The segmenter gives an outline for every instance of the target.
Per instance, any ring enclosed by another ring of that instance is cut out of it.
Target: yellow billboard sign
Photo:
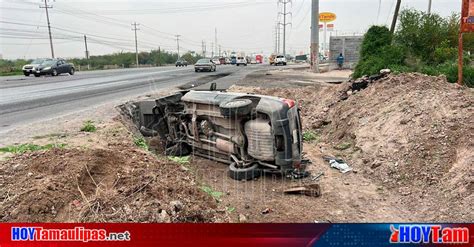
[[[319,17],[319,21],[321,22],[328,23],[326,22],[331,22],[335,20],[336,20],[336,14],[329,12],[324,12],[320,13]]]

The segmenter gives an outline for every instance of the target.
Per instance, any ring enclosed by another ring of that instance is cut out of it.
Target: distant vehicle
[[[57,76],[63,73],[68,73],[72,75],[75,73],[75,69],[73,64],[67,62],[63,59],[44,59],[41,64],[34,68],[31,73],[36,77],[38,77],[42,75],[48,75]]]
[[[231,64],[234,65],[237,63],[237,57],[232,57],[231,60]]]
[[[23,66],[22,70],[25,76],[30,76],[30,74],[34,74],[36,72],[36,68],[46,59],[41,58],[40,59],[36,59],[34,60],[29,64]]]
[[[223,65],[227,64],[227,60],[226,62],[227,59],[225,57],[221,57],[220,59],[219,57],[219,61],[221,65]]]
[[[236,62],[236,64],[237,66],[242,65],[247,66],[247,59],[244,57],[237,57]]]
[[[250,56],[246,56],[245,58],[247,62],[247,64],[250,64],[252,59]]]
[[[177,60],[175,64],[177,68],[178,67],[188,66],[188,62],[187,61],[183,59],[178,59],[180,60]]]
[[[257,64],[257,61],[253,59],[250,61],[250,64]]]
[[[204,71],[210,71],[208,72],[216,71],[216,65],[211,59],[207,58],[203,59],[200,59],[196,62],[194,66],[195,70],[195,72]]]
[[[276,55],[272,55],[269,57],[269,61],[270,65],[274,65],[275,63],[275,61]]]
[[[295,62],[298,63],[303,63],[308,61],[308,55],[304,55],[306,54],[302,55],[296,55],[295,58]]]
[[[281,55],[277,55],[274,62],[276,66],[277,65],[287,65],[287,61],[285,57],[286,56]]]
[[[218,65],[222,64],[220,62],[220,59],[218,58],[213,58],[212,61],[214,64]]]
[[[256,63],[261,64],[263,63],[263,56],[261,55],[256,55],[255,57]]]

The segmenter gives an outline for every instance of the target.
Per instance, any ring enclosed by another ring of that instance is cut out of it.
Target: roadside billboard
[[[458,56],[458,84],[462,85],[463,83],[463,33],[465,33],[474,32],[474,0],[463,0],[462,2],[461,23],[461,29],[459,33]]]
[[[462,10],[461,31],[464,32],[474,32],[474,0],[463,0]]]
[[[331,22],[335,20],[336,20],[336,14],[329,12],[323,12],[319,14],[319,21],[324,23]]]

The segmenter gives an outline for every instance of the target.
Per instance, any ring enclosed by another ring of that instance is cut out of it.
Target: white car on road
[[[247,59],[244,57],[237,57],[236,64],[237,66],[242,65],[247,66]]]
[[[287,65],[287,61],[285,57],[286,56],[281,55],[277,55],[279,56],[276,56],[275,60],[275,64],[276,66],[279,65]]]

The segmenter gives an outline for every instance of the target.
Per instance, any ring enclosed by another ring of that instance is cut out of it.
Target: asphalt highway
[[[34,77],[14,76],[0,77],[0,133],[8,131],[22,124],[26,124],[40,120],[53,118],[62,114],[67,114],[87,108],[109,102],[118,102],[122,99],[149,94],[169,88],[170,89],[185,84],[191,84],[195,81],[202,84],[213,80],[211,74],[223,81],[228,77],[237,80],[254,71],[269,68],[269,66],[257,65],[242,67],[224,65],[218,67],[216,72],[195,72],[193,66],[183,67],[164,67],[129,69],[106,70],[102,71],[78,72],[74,75],[61,75],[56,77],[46,76],[38,78]]]

